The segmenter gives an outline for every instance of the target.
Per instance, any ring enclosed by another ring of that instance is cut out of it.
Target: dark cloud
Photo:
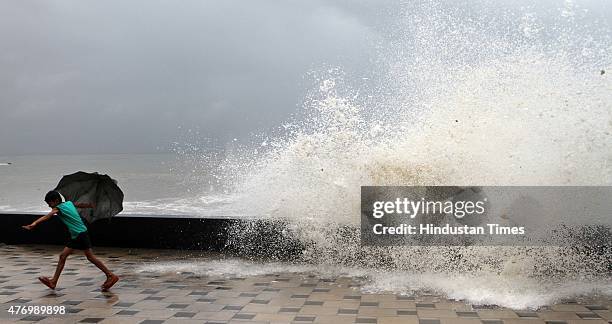
[[[429,8],[428,1],[334,0],[180,0],[89,1],[65,0],[35,1],[0,1],[0,155],[31,153],[67,153],[150,152],[180,139],[186,129],[197,129],[202,135],[223,142],[276,127],[294,115],[312,84],[305,77],[309,71],[340,67],[356,80],[371,73],[373,65],[381,62],[380,51],[394,34],[403,35],[395,30],[411,8]],[[506,16],[514,23],[522,16],[508,16],[506,11],[512,7],[522,12],[535,11],[539,20],[560,15],[565,8],[575,6],[571,1],[462,1],[437,3],[436,8],[449,7],[451,13],[477,19],[487,13],[493,17],[481,19],[492,23]],[[608,0],[587,0],[580,3],[579,14],[587,18],[576,21],[576,25],[604,26],[603,33],[608,33],[612,8]],[[382,60],[393,61],[393,57],[382,55]],[[504,34],[507,28],[498,28]]]
[[[162,1],[141,0],[88,2],[72,1],[34,1],[0,2],[3,18],[0,22],[0,87],[0,154],[67,152],[147,152],[166,145],[181,136],[178,127],[198,129],[207,136],[222,139],[241,137],[279,124],[295,112],[307,88],[304,77],[308,71],[326,66],[338,66],[357,71],[365,69],[373,53],[375,35],[367,14],[369,4],[365,2],[349,10],[344,4],[314,1]]]

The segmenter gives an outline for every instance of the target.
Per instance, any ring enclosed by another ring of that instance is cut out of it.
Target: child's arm
[[[95,205],[92,203],[74,203],[75,207],[80,208],[95,208]]]
[[[53,208],[51,212],[50,212],[46,215],[39,218],[32,223],[28,225],[22,226],[22,228],[29,230],[33,229],[36,225],[42,222],[47,220],[53,216],[58,212],[58,209],[54,208]]]

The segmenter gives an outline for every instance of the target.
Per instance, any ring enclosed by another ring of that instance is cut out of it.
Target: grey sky
[[[180,138],[181,132],[177,127],[199,129],[204,135],[221,139],[238,138],[278,125],[296,111],[307,87],[304,77],[308,71],[328,65],[360,70],[370,59],[374,35],[369,21],[364,20],[365,8],[321,1],[136,1],[0,1],[0,37],[2,49],[0,53],[0,154],[88,152],[149,152]]]
[[[377,59],[376,45],[389,31],[382,27],[397,14],[399,3],[374,0],[188,0],[172,1],[168,0],[42,1],[0,1],[0,155],[56,152],[61,153],[152,152],[180,138],[185,129],[197,129],[205,136],[223,141],[240,138],[278,126],[296,112],[311,84],[304,78],[307,72],[331,66],[341,67],[354,77],[367,76],[371,61]],[[609,0],[583,1],[583,5],[608,20],[612,12]],[[534,2],[525,0],[519,3],[515,1],[483,1],[485,8],[499,5],[527,6]],[[479,6],[468,1],[463,5],[477,11]],[[552,7],[561,6],[563,1],[551,1]]]

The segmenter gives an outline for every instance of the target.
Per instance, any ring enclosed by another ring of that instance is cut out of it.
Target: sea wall
[[[286,231],[285,224],[258,219],[216,218],[163,217],[122,215],[88,224],[92,245],[131,248],[146,248],[208,250],[252,257],[270,257],[280,259],[290,259],[302,250],[301,245],[284,234]],[[0,213],[0,243],[11,244],[43,244],[64,245],[69,238],[66,227],[56,217],[38,225],[31,232],[20,227],[29,224],[41,215],[17,213]],[[253,231],[254,227],[260,230]]]

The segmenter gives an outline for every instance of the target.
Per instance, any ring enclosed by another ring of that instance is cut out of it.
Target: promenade
[[[183,251],[106,248],[96,248],[95,253],[123,279],[109,292],[102,293],[99,287],[105,276],[81,255],[70,256],[56,290],[51,291],[38,282],[37,276],[52,276],[61,247],[38,245],[0,245],[0,322],[75,323],[310,323],[446,324],[546,324],[597,324],[612,323],[612,301],[608,299],[570,300],[535,311],[515,310],[492,306],[474,307],[461,301],[452,301],[440,296],[425,294],[414,296],[362,293],[360,287],[366,279],[341,276],[334,278],[320,278],[310,273],[272,273],[247,276],[200,275],[188,272],[177,273],[139,272],[143,265],[159,262],[191,259],[212,260],[220,258],[218,254]],[[50,306],[59,306],[66,310],[66,314],[9,314],[8,309],[13,306]]]

